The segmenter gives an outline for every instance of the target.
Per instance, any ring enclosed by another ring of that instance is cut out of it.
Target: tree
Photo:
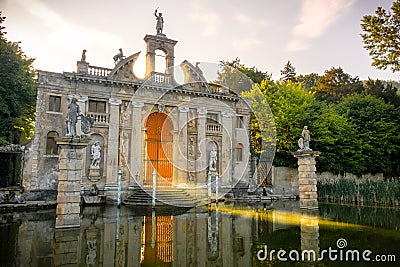
[[[301,137],[301,133],[304,125],[309,125],[319,113],[318,111],[319,105],[312,94],[308,93],[306,89],[300,83],[286,82],[277,82],[274,87],[269,83],[261,83],[261,91],[265,94],[274,118],[276,130],[276,150],[274,164],[277,166],[281,166],[296,167],[296,159],[290,154],[298,149],[297,141]],[[270,92],[267,89],[263,88],[263,86],[267,86],[274,91]],[[311,133],[313,130],[311,127],[310,129]]]
[[[319,75],[316,73],[309,73],[311,74],[302,75],[298,75],[296,79],[297,79],[297,82],[301,82],[306,89],[311,92],[313,92],[316,90],[317,82],[319,78]]]
[[[361,93],[363,89],[363,84],[356,75],[356,77],[352,77],[348,74],[344,72],[342,68],[335,68],[333,67],[329,70],[325,71],[325,74],[318,79],[317,83],[317,87],[315,92],[315,96],[317,100],[324,101],[328,103],[338,103],[344,97],[353,94]]]
[[[6,33],[2,24],[5,19],[0,13],[0,144],[19,143],[26,141],[29,137],[33,130],[33,124],[35,117],[35,104],[36,100],[35,75],[32,65],[33,59],[28,58],[22,51],[19,42],[10,42],[5,37]]]
[[[251,67],[246,67],[244,64],[240,63],[240,60],[241,59],[237,58],[231,61],[220,61],[221,66],[228,66],[239,71],[245,75],[249,78],[255,83],[256,83],[260,84],[264,79],[269,78],[272,76],[266,72],[259,71],[255,66]]]
[[[364,46],[368,51],[373,60],[372,65],[380,69],[387,69],[389,66],[393,72],[400,71],[400,30],[399,32],[400,24],[400,0],[395,0],[391,6],[392,13],[388,12],[381,7],[378,7],[374,15],[367,15],[362,18],[361,23],[361,27],[364,33],[361,36],[363,40]]]
[[[360,154],[360,158],[358,172],[352,173],[384,173],[385,176],[398,176],[399,174],[397,169],[399,165],[400,137],[400,127],[399,110],[390,104],[386,104],[383,100],[370,95],[353,95],[344,99],[336,108],[339,114],[347,119],[355,127],[357,135],[352,140],[359,140],[360,144],[358,150],[351,153],[356,154]]]
[[[397,93],[398,90],[396,86],[389,82],[385,82],[377,79],[373,80],[369,78],[368,80],[364,82],[364,92],[365,94],[369,94],[382,99],[387,103],[391,103],[392,104],[396,107],[400,106],[400,97]]]
[[[285,65],[283,70],[281,70],[281,79],[283,82],[292,81],[290,82],[295,82],[296,80],[296,76],[295,67],[288,61],[286,65]]]

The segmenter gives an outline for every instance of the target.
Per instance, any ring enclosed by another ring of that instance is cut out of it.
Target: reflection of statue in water
[[[216,171],[217,163],[217,151],[215,147],[214,146],[210,152],[209,169],[211,171]]]
[[[158,14],[157,16],[157,11],[158,7],[154,12],[154,14],[156,18],[157,22],[156,24],[156,28],[157,34],[162,34],[164,21],[163,20],[162,13],[158,13]]]
[[[302,133],[302,138],[301,138],[298,140],[298,144],[300,149],[298,150],[303,151],[312,151],[309,146],[310,138],[310,134],[308,128],[308,126],[304,126]]]
[[[120,52],[113,57],[114,63],[117,64],[120,60],[124,59],[124,57],[123,52],[121,47],[119,50]]]
[[[66,136],[76,137],[77,136],[76,131],[76,124],[79,116],[81,115],[80,110],[78,104],[76,104],[77,100],[76,98],[73,98],[71,102],[68,106],[68,109],[66,117],[66,125],[67,127],[66,132]]]
[[[99,144],[99,141],[96,141],[91,147],[91,159],[92,159],[90,168],[99,168],[100,161],[101,157],[101,148]]]

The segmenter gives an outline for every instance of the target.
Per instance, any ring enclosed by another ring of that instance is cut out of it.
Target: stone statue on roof
[[[154,12],[154,14],[156,18],[156,28],[157,34],[162,34],[164,21],[162,15],[162,13],[158,13],[158,16],[157,13],[158,7]]]

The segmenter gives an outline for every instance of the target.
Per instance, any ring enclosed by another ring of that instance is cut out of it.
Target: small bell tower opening
[[[167,67],[168,69],[167,63],[167,59],[166,54],[163,50],[157,49],[155,53],[155,72],[164,74],[167,73]]]

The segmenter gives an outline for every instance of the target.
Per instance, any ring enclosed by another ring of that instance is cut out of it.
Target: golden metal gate
[[[146,122],[146,139],[145,137],[146,145],[145,168],[145,175],[144,186],[152,186],[152,174],[155,169],[157,173],[157,186],[171,186],[173,173],[172,157],[173,147],[173,127],[172,123],[165,113],[156,112],[149,115]]]

